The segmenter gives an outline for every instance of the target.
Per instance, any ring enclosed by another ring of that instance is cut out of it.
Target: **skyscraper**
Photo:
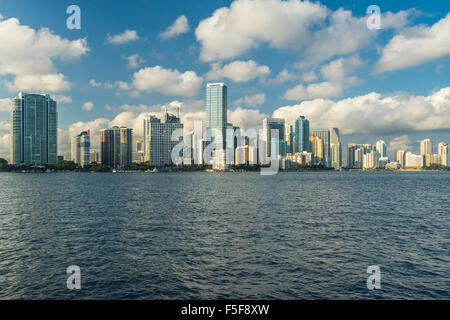
[[[330,144],[331,162],[331,166],[336,169],[338,169],[342,167],[342,147],[340,139],[339,129],[337,128],[330,128]]]
[[[32,164],[30,165],[57,164],[57,104],[49,95],[41,94],[29,94],[20,92],[12,101],[11,112],[10,146],[11,158],[11,163],[15,165]]]
[[[311,146],[311,150],[314,155],[315,164],[318,165],[325,165],[324,158],[324,142],[322,138],[315,136],[311,136],[310,139]]]
[[[432,142],[430,139],[426,139],[422,141],[421,140],[420,149],[420,154],[423,155],[432,155]]]
[[[320,138],[323,140],[324,148],[324,164],[326,167],[330,167],[331,160],[330,157],[330,130],[326,129],[316,129],[312,131],[312,135]]]
[[[294,146],[295,138],[295,132],[292,125],[285,125],[285,140],[287,145],[287,149],[286,152],[289,153],[294,153],[295,151],[295,144]]]
[[[379,154],[381,158],[383,158],[387,156],[387,148],[386,143],[382,140],[378,140],[376,144],[376,149]]]
[[[72,138],[71,153],[72,161],[79,165],[84,167],[90,163],[90,131],[88,130],[82,132],[76,136]]]
[[[448,144],[443,142],[440,142],[438,146],[438,153],[440,156],[440,164],[445,167],[448,167]]]
[[[265,118],[263,121],[263,130],[265,130],[266,137],[266,155],[269,159],[271,157],[272,149],[272,145],[271,141],[273,137],[272,136],[272,130],[276,130],[278,133],[278,152],[277,156],[283,153],[283,145],[285,129],[285,119]]]
[[[300,153],[305,151],[308,152],[310,151],[310,144],[309,140],[310,134],[310,122],[304,116],[300,116],[297,120],[296,118],[295,126],[296,146],[296,153]]]
[[[218,134],[214,134],[211,138],[211,142],[216,142],[216,149],[226,149],[226,138],[227,116],[227,86],[223,83],[208,83],[206,90],[206,129],[208,130],[212,129],[217,131]]]
[[[403,168],[405,167],[406,155],[406,151],[404,150],[398,150],[396,154],[396,160],[401,166]]]
[[[132,163],[132,129],[124,127],[120,127],[115,126],[115,127],[109,129],[105,129],[101,130],[101,136],[100,140],[101,144],[101,162],[110,168],[119,169],[131,163]]]
[[[150,165],[157,167],[170,166],[174,164],[172,160],[172,149],[178,144],[183,141],[183,136],[182,134],[178,141],[172,141],[172,135],[175,130],[179,129],[183,129],[183,124],[181,124],[179,118],[166,112],[159,118],[152,116],[148,116],[144,118],[144,160],[149,162]]]

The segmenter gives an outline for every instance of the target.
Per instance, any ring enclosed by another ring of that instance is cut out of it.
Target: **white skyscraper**
[[[76,136],[72,138],[71,153],[72,161],[79,165],[84,167],[90,163],[90,131],[88,130],[82,132]]]
[[[330,146],[331,162],[331,166],[336,169],[338,169],[342,167],[342,145],[340,139],[339,129],[337,128],[330,128]]]
[[[438,152],[440,156],[440,161],[442,166],[448,167],[448,145],[449,144],[442,142],[438,144]]]
[[[386,143],[382,140],[378,140],[376,144],[376,149],[380,155],[381,158],[383,158],[387,157],[387,148]]]

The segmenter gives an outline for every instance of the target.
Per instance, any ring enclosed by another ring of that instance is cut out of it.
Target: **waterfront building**
[[[21,92],[11,102],[10,150],[11,162],[12,165],[23,165],[27,164],[37,166],[47,164],[57,164],[57,103],[47,94],[30,94]]]
[[[295,149],[296,153],[306,152],[310,152],[310,144],[309,140],[310,134],[310,122],[303,116],[301,116],[295,120],[295,133],[296,147]]]
[[[95,150],[91,150],[90,155],[90,163],[98,163],[99,161],[99,153]]]
[[[386,143],[382,140],[378,140],[376,144],[376,149],[378,153],[379,153],[381,158],[385,158],[387,155],[387,147]]]
[[[448,145],[447,143],[441,142],[438,146],[438,153],[440,156],[440,162],[441,166],[448,167]]]
[[[311,136],[310,139],[311,150],[314,155],[315,163],[315,165],[325,165],[325,156],[324,143],[323,139],[317,136]]]
[[[82,132],[76,136],[72,138],[71,151],[72,161],[80,166],[84,167],[90,163],[90,131],[88,130]]]
[[[405,167],[406,155],[406,151],[404,150],[398,150],[396,154],[396,160],[401,166],[403,168]]]
[[[373,149],[368,152],[366,152],[363,156],[363,164],[362,166],[364,170],[366,170],[375,169],[379,167],[379,159],[380,159],[378,151],[374,149]]]
[[[405,168],[423,168],[424,166],[424,156],[422,155],[417,155],[410,153],[412,152],[407,152],[405,156]]]
[[[101,163],[110,168],[116,169],[120,169],[129,164],[132,163],[132,129],[124,127],[115,126],[111,128],[101,130],[101,135],[100,139],[101,147]]]
[[[217,149],[226,149],[226,138],[227,116],[227,86],[223,83],[208,83],[206,89],[206,130],[213,130],[211,138],[211,143],[215,143]]]
[[[323,140],[324,150],[324,157],[323,155],[324,160],[324,164],[326,167],[330,167],[331,163],[330,152],[330,130],[328,129],[315,129],[312,131],[312,135],[320,138]]]
[[[423,155],[431,155],[432,153],[433,148],[432,146],[432,142],[430,139],[426,139],[422,141],[421,140],[420,147],[420,154]]]
[[[236,136],[240,133],[240,128],[235,126],[231,123],[227,123],[226,130],[226,162],[231,165],[235,163],[235,150],[237,146],[238,142],[238,137]]]
[[[284,139],[286,142],[286,147],[287,145],[286,152],[287,153],[294,153],[295,151],[295,132],[292,125],[285,125],[285,130]]]
[[[341,168],[342,166],[342,145],[340,140],[340,136],[339,129],[337,128],[330,128],[330,147],[331,163],[331,167],[335,168],[336,170]]]
[[[172,141],[172,135],[176,130],[183,129],[183,124],[181,124],[179,118],[166,112],[159,118],[152,116],[146,116],[144,119],[144,160],[149,163],[150,166],[161,167],[174,165],[172,158],[172,151],[175,146],[183,141],[183,134],[177,141]]]
[[[268,118],[264,118],[263,121],[263,129],[265,133],[266,155],[269,159],[272,155],[272,137],[272,130],[278,133],[278,139],[277,137],[278,145],[278,152],[276,156],[286,154],[286,150],[287,146],[284,141],[285,129],[285,119]]]

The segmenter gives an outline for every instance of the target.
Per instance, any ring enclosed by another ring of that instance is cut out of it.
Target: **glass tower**
[[[227,86],[223,83],[208,83],[206,90],[206,129],[209,130],[210,129],[217,130],[217,133],[212,133],[212,137],[211,141],[216,143],[217,149],[226,149],[226,138],[227,116]]]
[[[88,130],[82,132],[76,136],[72,139],[71,154],[72,161],[76,162],[75,163],[84,167],[90,163],[90,131]]]
[[[29,94],[20,92],[12,101],[11,114],[11,126],[10,141],[11,163],[14,165],[19,165],[28,164],[36,166],[46,164],[57,164],[57,107],[56,102],[49,95],[41,94]]]
[[[309,139],[310,135],[310,122],[304,116],[300,116],[296,121],[295,124],[296,130],[295,128],[296,144],[296,153],[300,153],[305,151],[310,152],[310,143]]]
[[[278,155],[286,155],[286,144],[284,140],[285,128],[285,119],[267,118],[263,119],[263,129],[265,130],[266,138],[266,156],[271,158],[271,148],[272,130],[278,130],[278,138],[279,146]]]
[[[131,163],[132,163],[132,129],[124,127],[120,127],[115,126],[115,127],[108,129],[103,129],[101,132],[101,163],[111,168],[119,169]]]

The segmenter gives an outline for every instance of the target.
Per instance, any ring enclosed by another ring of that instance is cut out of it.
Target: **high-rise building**
[[[278,133],[278,154],[275,156],[282,155],[285,145],[283,142],[285,130],[285,119],[265,118],[263,121],[263,130],[265,130],[266,138],[266,156],[270,159],[272,152],[272,137],[272,130],[276,130]]]
[[[12,101],[11,112],[10,146],[11,158],[11,164],[18,165],[28,164],[32,165],[57,164],[57,103],[49,95],[41,94],[29,94],[20,92]]]
[[[432,147],[432,142],[430,139],[426,139],[422,141],[421,140],[420,149],[420,154],[423,155],[431,155],[432,153],[433,148]]]
[[[310,139],[311,146],[311,150],[314,155],[315,163],[317,165],[325,165],[325,159],[324,157],[325,153],[324,146],[324,142],[322,138],[315,136],[311,136]]]
[[[226,138],[227,116],[227,86],[223,83],[208,83],[206,89],[206,129],[215,131],[217,132],[212,132],[211,141],[216,144],[216,149],[226,149]]]
[[[240,128],[235,126],[231,123],[227,123],[226,130],[226,162],[229,164],[234,164],[235,160],[235,150],[237,146],[238,141],[237,132],[238,134]]]
[[[342,167],[342,145],[340,140],[340,136],[339,129],[337,128],[330,128],[330,147],[331,163],[331,167],[338,169]]]
[[[364,154],[363,157],[363,169],[374,169],[378,168],[379,154],[377,150],[371,150],[371,151]]]
[[[330,167],[331,162],[330,155],[330,130],[326,129],[316,129],[312,131],[312,135],[318,137],[319,137],[323,140],[324,148],[324,164],[326,167]]]
[[[407,152],[405,156],[405,168],[420,168],[424,167],[424,156],[422,155],[417,155],[410,153],[412,152]]]
[[[296,119],[295,126],[296,148],[296,153],[309,152],[310,152],[310,144],[309,140],[310,134],[310,122],[304,116],[300,116],[300,117]]]
[[[381,157],[383,158],[387,157],[387,147],[386,143],[382,140],[378,140],[376,144],[376,149]]]
[[[91,150],[90,155],[90,163],[98,163],[99,161],[99,153],[95,150]]]
[[[358,147],[359,146],[355,143],[351,143],[347,144],[347,167],[351,169],[351,168],[355,168],[355,153]]]
[[[406,155],[406,151],[404,150],[398,150],[396,154],[396,161],[400,164],[402,168],[405,167]]]
[[[294,153],[295,151],[295,132],[292,125],[285,125],[285,132],[284,139],[286,142],[287,148],[286,152],[289,153]]]
[[[152,116],[148,116],[144,118],[144,157],[145,161],[148,161],[151,166],[160,167],[173,165],[172,156],[172,151],[175,146],[183,141],[183,135],[181,135],[177,141],[172,141],[172,135],[175,130],[183,129],[183,124],[181,124],[179,118],[166,112],[159,118]]]
[[[118,127],[116,126],[109,129],[105,129],[101,130],[101,136],[100,140],[101,144],[101,162],[110,168],[119,169],[131,163],[132,163],[132,129],[124,127]]]
[[[438,146],[438,153],[440,156],[440,162],[441,166],[448,167],[448,145],[447,143],[441,142]]]
[[[87,131],[83,131],[72,139],[71,151],[72,161],[77,164],[83,167],[90,163],[90,132],[88,129]]]
[[[138,139],[140,140],[136,140],[136,152],[139,153],[144,153],[144,140]]]

